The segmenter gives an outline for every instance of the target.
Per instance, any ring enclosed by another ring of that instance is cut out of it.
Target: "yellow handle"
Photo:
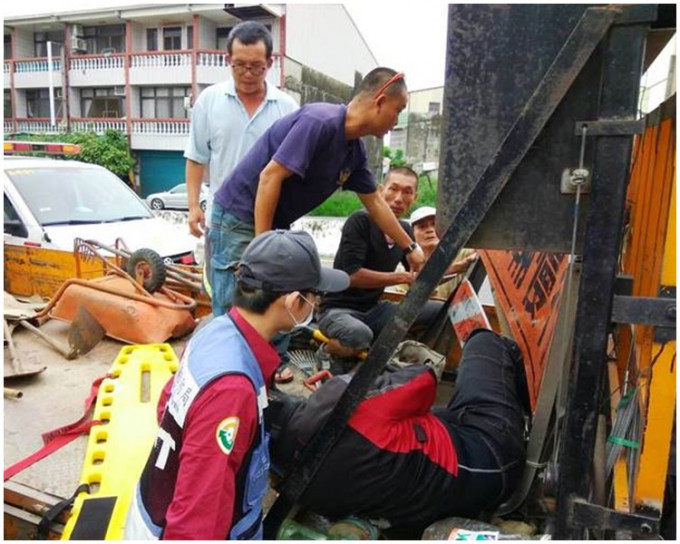
[[[318,341],[325,343],[329,343],[330,339],[324,335],[321,331],[317,329],[313,329],[313,338]],[[367,358],[368,352],[366,351],[361,351],[356,357],[362,361],[363,361]]]

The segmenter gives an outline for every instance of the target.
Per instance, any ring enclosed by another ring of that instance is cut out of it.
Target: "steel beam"
[[[568,402],[558,463],[560,468],[555,539],[579,539],[583,533],[573,525],[569,515],[573,503],[589,497],[597,421],[601,399],[603,373],[606,366],[606,345],[610,324],[624,213],[626,186],[633,140],[630,136],[602,136],[594,139],[596,168],[593,174],[593,185],[584,246],[582,276],[575,331],[573,361],[569,386]],[[644,41],[648,24],[612,27],[606,47],[599,116],[605,119],[633,120],[637,107],[637,99]]]

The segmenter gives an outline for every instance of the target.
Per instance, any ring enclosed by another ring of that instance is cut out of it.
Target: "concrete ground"
[[[46,367],[45,371],[31,377],[6,378],[14,372],[9,361],[8,348],[4,348],[4,386],[19,390],[24,395],[20,398],[4,398],[4,468],[42,447],[41,434],[78,420],[83,413],[85,401],[89,395],[92,381],[106,374],[121,349],[126,344],[115,340],[105,338],[87,354],[71,361],[67,360],[51,346],[20,326],[13,331],[12,336],[23,372]],[[11,480],[59,497],[68,497],[74,492],[80,478],[88,436],[83,435],[61,449],[16,475]],[[50,319],[39,329],[64,346],[68,346],[68,323]],[[171,341],[176,353],[180,354],[186,340]]]
[[[42,447],[41,434],[78,420],[83,413],[84,402],[89,395],[92,382],[106,373],[125,344],[116,340],[105,338],[88,353],[74,360],[67,360],[51,346],[25,329],[18,327],[11,333],[23,372],[47,367],[44,371],[29,377],[14,378],[8,377],[15,373],[10,363],[9,351],[5,345],[4,354],[4,386],[21,392],[22,398],[4,398],[4,464],[5,468]],[[61,449],[16,475],[10,480],[61,498],[71,496],[80,478],[88,438],[83,435]],[[61,345],[67,347],[69,323],[50,319],[39,328]],[[301,385],[306,375],[294,366],[290,365],[296,377],[292,383],[279,386],[284,392],[305,397],[310,393]],[[437,404],[446,403],[451,391],[451,384],[444,383],[440,385]],[[169,342],[177,355],[181,354],[187,338]]]

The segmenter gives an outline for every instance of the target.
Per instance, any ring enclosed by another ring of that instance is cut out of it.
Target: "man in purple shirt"
[[[250,240],[256,235],[274,228],[288,229],[290,224],[323,202],[338,189],[355,191],[372,218],[382,231],[406,252],[411,270],[418,271],[424,260],[422,251],[401,226],[389,207],[377,192],[374,177],[368,168],[365,146],[360,138],[369,134],[381,138],[396,124],[398,116],[407,104],[407,92],[403,74],[381,67],[373,70],[361,81],[357,93],[347,106],[323,103],[308,104],[275,122],[260,138],[227,178],[216,194],[209,231],[209,239],[212,250],[210,283],[213,290],[212,304],[214,316],[222,315],[230,307],[235,283],[229,264],[239,260]]]

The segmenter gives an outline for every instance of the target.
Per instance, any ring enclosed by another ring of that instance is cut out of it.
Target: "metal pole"
[[[50,124],[53,129],[56,125],[55,115],[54,92],[54,88],[52,64],[52,41],[47,41],[48,69],[49,95],[50,117]]]

